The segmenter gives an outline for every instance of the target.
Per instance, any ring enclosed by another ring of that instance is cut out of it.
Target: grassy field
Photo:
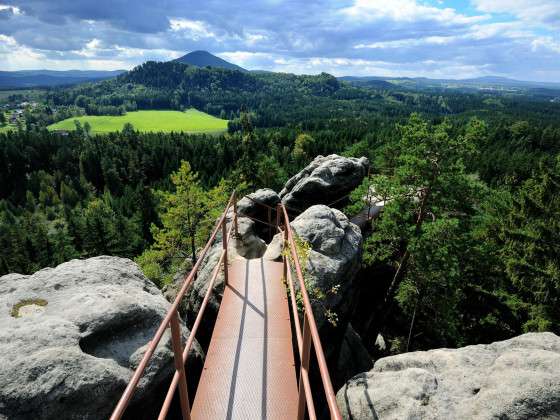
[[[69,131],[75,129],[75,125],[74,121],[78,120],[83,126],[86,121],[90,124],[92,132],[97,133],[105,133],[123,130],[122,129],[125,123],[131,123],[136,130],[147,132],[168,132],[211,133],[221,132],[226,130],[228,121],[220,119],[200,111],[194,109],[190,109],[184,112],[167,110],[168,111],[141,111],[129,112],[122,116],[86,116],[70,118],[48,126],[48,130],[65,130]]]

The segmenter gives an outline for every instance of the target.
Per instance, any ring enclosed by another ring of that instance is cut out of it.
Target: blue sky
[[[337,75],[420,76],[439,78],[460,78],[496,75],[528,80],[560,81],[560,0],[328,0],[320,1],[298,0],[224,0],[187,1],[183,0],[0,0],[0,70],[35,69],[127,69],[148,60],[170,60],[192,50],[205,49],[246,68],[299,73],[317,73],[324,71]]]

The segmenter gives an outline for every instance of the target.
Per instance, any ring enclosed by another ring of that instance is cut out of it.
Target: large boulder
[[[288,180],[280,194],[283,203],[293,211],[300,212],[315,204],[324,204],[328,205],[344,197],[360,185],[363,179],[367,174],[369,163],[368,159],[364,157],[358,158],[346,158],[334,154],[327,156],[318,156],[305,168]]]
[[[344,419],[512,419],[560,419],[560,337],[550,333],[530,333],[508,340],[485,345],[477,345],[456,349],[439,349],[422,352],[407,353],[378,360],[371,371],[355,376],[336,394]]]
[[[143,355],[149,342],[170,306],[155,285],[142,274],[137,265],[128,259],[102,256],[83,260],[73,260],[53,268],[47,268],[28,276],[12,274],[0,278],[0,419],[91,419],[108,418]],[[156,391],[169,383],[173,372],[172,354],[168,332],[166,332],[141,381],[129,411],[136,418],[141,418],[150,411],[144,411],[159,395]],[[202,352],[196,343],[189,357],[189,366],[202,365]],[[183,328],[185,338],[188,332]]]
[[[325,316],[328,312],[334,312],[342,323],[347,319],[352,309],[355,289],[354,284],[355,277],[360,267],[362,238],[360,230],[357,226],[349,222],[348,218],[340,211],[323,205],[316,205],[309,208],[291,222],[291,226],[297,237],[311,245],[307,263],[304,267],[311,291],[316,290],[325,297],[314,301],[316,321],[321,328],[327,320]],[[277,234],[273,239],[263,258],[277,260],[281,258],[282,234]]]
[[[348,325],[353,312],[357,288],[355,282],[357,273],[360,267],[362,238],[360,229],[349,221],[341,211],[322,205],[311,206],[291,222],[291,226],[296,236],[307,243],[310,247],[307,261],[303,268],[308,292],[328,363],[332,367],[331,374],[334,385],[341,385],[361,368],[369,368],[371,361],[361,343],[360,337]],[[282,251],[282,234],[277,234],[269,245],[263,259],[280,260]],[[352,366],[342,366],[352,358]],[[297,288],[298,283],[294,272],[293,278]],[[355,347],[350,349],[348,344]]]
[[[274,210],[279,202],[280,204],[280,198],[278,194],[271,189],[265,188],[264,189],[260,189],[241,198],[237,203],[237,208],[240,215],[248,216],[262,220],[267,221],[268,215],[268,208],[272,207]],[[271,221],[275,224],[275,219]],[[275,215],[275,211],[271,212]]]
[[[239,218],[242,219],[244,215],[256,222],[251,227],[253,233],[259,237],[269,241],[276,232],[274,227],[269,224],[276,224],[276,206],[280,201],[280,197],[274,190],[266,189],[260,189],[240,199],[237,203],[237,207]],[[241,250],[240,254],[244,254]]]

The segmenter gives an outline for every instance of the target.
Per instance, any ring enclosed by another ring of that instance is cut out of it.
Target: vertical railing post
[[[237,207],[237,203],[236,192],[234,192],[233,195],[233,217],[234,229],[234,233],[236,238],[239,236],[238,231],[238,226]]]
[[[228,283],[228,259],[227,250],[228,246],[227,229],[226,219],[224,218],[222,225],[222,243],[224,255],[224,280],[226,286]]]
[[[267,213],[268,217],[269,231],[269,239],[272,238],[272,208],[270,207],[268,207],[268,211]]]
[[[178,381],[179,392],[182,416],[183,420],[191,420],[190,411],[190,407],[187,387],[185,370],[182,355],[181,332],[178,314],[176,310],[170,320],[171,334],[175,368],[179,376]]]
[[[311,334],[307,314],[305,312],[304,314],[303,342],[300,357],[301,366],[300,367],[300,373],[298,387],[298,414],[297,419],[302,420],[305,418],[306,406],[306,401],[305,388],[303,378],[303,373],[308,374],[309,372],[311,342]]]
[[[284,228],[282,240],[282,251],[286,251],[288,244],[288,231],[289,225],[284,218]],[[288,269],[286,260],[289,256],[285,255],[283,257],[283,279],[287,282],[287,269]],[[282,204],[278,202],[277,209],[277,223],[280,227],[281,213],[283,216],[282,208]],[[286,252],[283,253],[286,254]]]
[[[371,199],[372,201],[371,194],[371,181],[370,176],[371,166],[368,166],[367,177],[368,181],[367,186],[367,193],[366,198],[368,207],[368,211],[366,221],[370,220],[371,206]]]
[[[281,205],[279,202],[276,207],[276,223],[277,231],[279,227],[280,229],[281,219]]]

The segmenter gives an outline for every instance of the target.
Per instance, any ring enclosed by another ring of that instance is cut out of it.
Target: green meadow
[[[75,120],[79,121],[82,126],[87,122],[90,124],[92,133],[105,133],[119,131],[123,128],[126,123],[131,123],[136,130],[144,132],[173,132],[206,133],[215,133],[225,131],[227,128],[228,120],[223,120],[195,109],[190,109],[184,112],[169,110],[161,110],[139,111],[129,112],[122,116],[90,116],[72,117],[48,126],[48,130],[64,130],[69,131],[75,129]]]

